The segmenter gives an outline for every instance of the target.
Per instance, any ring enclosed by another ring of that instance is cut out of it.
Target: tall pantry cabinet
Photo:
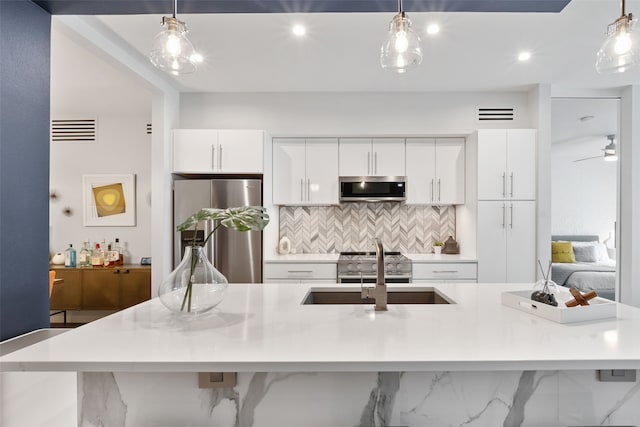
[[[487,129],[478,131],[478,282],[534,282],[536,277],[535,271],[536,263],[536,129]]]

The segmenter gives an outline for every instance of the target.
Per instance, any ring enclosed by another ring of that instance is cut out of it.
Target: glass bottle
[[[74,268],[76,267],[76,251],[73,247],[72,244],[69,244],[69,249],[68,247],[65,251],[65,267]]]
[[[90,267],[92,266],[91,261],[91,252],[89,248],[89,242],[84,242],[83,247],[79,253],[78,260],[78,266],[81,267]]]
[[[95,246],[95,250],[94,250],[91,258],[92,266],[93,267],[102,267],[104,263],[103,254],[99,243],[96,243]]]
[[[115,238],[115,243],[113,249],[115,251],[117,251],[118,255],[117,265],[121,266],[124,264],[124,260],[123,249],[119,242],[119,238]]]

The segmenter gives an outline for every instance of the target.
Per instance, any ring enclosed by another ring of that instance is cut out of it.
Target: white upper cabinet
[[[403,138],[340,138],[339,145],[339,156],[340,160],[339,173],[340,176],[405,176],[405,144]]]
[[[444,205],[463,204],[465,200],[465,138],[407,138],[406,144],[407,204],[427,204]]]
[[[173,134],[173,172],[194,173],[263,173],[263,151],[265,132],[260,130],[228,130],[206,129],[174,129]]]
[[[218,131],[207,129],[175,129],[173,132],[173,172],[209,173],[213,171],[216,164],[216,158],[218,142]]]
[[[321,205],[338,204],[338,142],[336,138],[273,138],[273,204],[278,205]]]
[[[220,172],[231,173],[263,173],[263,150],[265,134],[262,130],[219,130],[218,135]]]
[[[305,138],[274,138],[273,143],[273,202],[275,205],[292,204],[302,204],[305,200],[305,192],[306,174],[305,167],[306,159]]]
[[[500,200],[504,199],[517,200],[535,200],[536,196],[536,129],[487,129],[478,131],[478,200]]]

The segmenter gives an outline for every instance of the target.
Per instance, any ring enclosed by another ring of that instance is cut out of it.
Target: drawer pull
[[[458,270],[434,270],[433,273],[458,273]]]
[[[311,270],[289,270],[286,272],[291,273],[313,273],[313,271]]]

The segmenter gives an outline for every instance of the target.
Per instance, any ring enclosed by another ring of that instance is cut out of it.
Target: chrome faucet
[[[375,287],[361,287],[361,295],[362,299],[369,298],[373,298],[375,301],[375,311],[387,311],[387,288],[385,283],[384,270],[384,252],[382,243],[379,239],[375,239],[377,271],[376,278],[376,283]]]

